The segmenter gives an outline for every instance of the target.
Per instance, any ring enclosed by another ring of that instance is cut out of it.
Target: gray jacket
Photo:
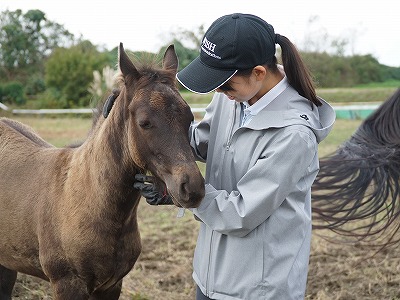
[[[202,221],[195,251],[193,278],[204,294],[213,299],[271,299],[275,300],[304,299],[307,277],[311,237],[311,186],[319,169],[318,152],[318,143],[326,137],[332,128],[335,118],[335,113],[331,106],[324,101],[322,107],[311,106],[311,102],[299,95],[290,85],[272,102],[255,116],[248,125],[239,128],[240,104],[227,98],[224,94],[216,93],[206,110],[206,114],[201,122],[193,124],[190,131],[192,148],[199,159],[206,162],[206,195],[200,206],[192,211]]]

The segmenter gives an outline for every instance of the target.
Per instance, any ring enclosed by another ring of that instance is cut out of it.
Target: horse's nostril
[[[180,193],[182,197],[183,198],[187,198],[190,192],[189,188],[188,187],[188,181],[185,181],[181,183],[180,189]]]
[[[192,173],[190,172],[191,168],[187,168],[184,170],[180,169],[178,174],[176,176],[174,181],[170,182],[171,190],[172,192],[174,185],[176,193],[175,198],[182,206],[187,207],[198,207],[199,204],[204,197],[205,192],[204,179],[199,171],[198,175],[194,169]],[[171,176],[169,179],[173,179]]]

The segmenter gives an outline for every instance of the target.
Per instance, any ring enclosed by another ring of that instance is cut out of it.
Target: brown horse
[[[118,299],[121,291],[122,279],[133,267],[141,251],[141,244],[137,221],[137,209],[140,197],[139,191],[133,188],[135,174],[148,171],[165,184],[176,205],[184,207],[197,207],[204,196],[204,180],[196,164],[188,141],[188,129],[193,117],[190,108],[179,94],[175,82],[178,60],[172,45],[165,51],[162,70],[151,63],[136,67],[119,44],[120,92],[107,118],[100,117],[81,146],[73,148],[55,148],[35,134],[30,128],[13,120],[4,118],[0,119],[0,299],[10,299],[18,271],[50,281],[55,299],[71,300],[88,299]]]

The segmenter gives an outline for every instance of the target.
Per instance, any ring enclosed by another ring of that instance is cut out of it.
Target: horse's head
[[[157,179],[165,183],[168,191],[177,206],[188,207],[197,207],[204,196],[204,179],[197,165],[189,143],[188,132],[190,124],[193,120],[193,115],[190,108],[180,95],[176,86],[175,76],[178,68],[178,60],[173,45],[169,46],[164,55],[162,69],[151,66],[136,67],[126,54],[121,43],[119,49],[119,65],[122,82],[120,94],[116,100],[116,104],[123,105],[120,110],[125,124],[127,139],[127,145],[126,150],[137,168],[151,172]]]

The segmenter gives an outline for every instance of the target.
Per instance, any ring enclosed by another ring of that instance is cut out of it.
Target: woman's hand
[[[148,176],[144,174],[135,174],[135,179],[134,188],[140,190],[141,194],[146,200],[148,204],[153,205],[172,205],[174,204],[171,197],[168,195],[167,190],[165,184],[161,190],[155,185],[155,176]]]

